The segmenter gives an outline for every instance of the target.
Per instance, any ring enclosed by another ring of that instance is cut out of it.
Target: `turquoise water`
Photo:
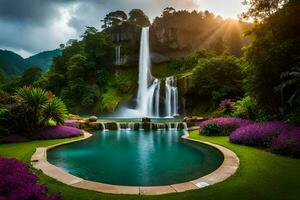
[[[183,182],[195,179],[208,174],[218,168],[223,161],[223,155],[216,149],[208,145],[182,140],[183,131],[140,131],[98,131],[88,140],[59,147],[50,151],[48,155],[49,162],[63,169],[72,174],[83,178],[89,180],[112,184],[136,186],[144,186],[165,185]]]

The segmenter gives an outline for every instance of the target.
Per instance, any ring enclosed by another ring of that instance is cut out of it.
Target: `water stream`
[[[167,77],[165,81],[165,90],[164,103],[165,109],[160,109],[161,101],[160,90],[161,80],[158,79],[152,76],[151,71],[151,64],[149,44],[149,27],[143,27],[142,30],[140,44],[139,66],[138,89],[136,101],[136,107],[133,109],[126,107],[121,108],[118,113],[119,117],[150,117],[154,118],[165,117],[173,117],[179,115],[178,110],[178,95],[177,82],[175,76]]]

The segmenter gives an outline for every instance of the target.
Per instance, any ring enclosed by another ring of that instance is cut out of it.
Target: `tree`
[[[284,80],[281,85],[280,84],[277,88],[281,93],[283,100],[292,105],[296,103],[300,104],[300,98],[299,100],[300,94],[300,63],[298,63],[296,67],[293,67],[291,71],[285,72],[281,74],[281,79],[283,79]]]
[[[83,37],[83,38],[89,35],[90,34],[96,34],[98,31],[99,30],[94,27],[88,26],[86,26],[86,29],[84,33],[81,37]]]
[[[42,72],[41,68],[37,67],[32,67],[23,72],[21,79],[23,85],[31,85],[36,81],[42,76]]]
[[[105,16],[106,17],[102,20],[101,20],[103,23],[102,28],[106,29],[107,28],[113,27],[114,26],[118,26],[123,25],[121,24],[127,20],[127,16],[125,12],[121,10],[116,10],[118,11],[111,12]]]
[[[245,50],[245,59],[247,62],[247,77],[246,81],[247,85],[247,91],[257,102],[261,107],[263,109],[269,112],[277,113],[282,112],[285,103],[282,99],[280,94],[274,89],[282,83],[281,76],[283,72],[289,71],[299,63],[300,49],[300,38],[299,34],[300,29],[300,25],[296,19],[298,18],[300,10],[300,2],[291,1],[286,4],[273,15],[268,18],[268,20],[263,23],[258,24],[252,31],[253,42]]]
[[[4,83],[4,82],[6,78],[5,72],[1,69],[0,70],[0,84]]]
[[[248,6],[248,10],[242,14],[242,18],[247,19],[252,18],[256,21],[261,21],[264,19],[268,18],[273,15],[281,8],[287,3],[290,1],[288,0],[244,0],[243,4],[247,6]]]
[[[138,9],[135,9],[131,10],[129,14],[129,18],[128,21],[134,24],[138,25],[142,27],[147,27],[151,25],[150,21],[148,17],[149,16],[146,16],[142,10]]]
[[[211,50],[217,53],[217,54],[221,54],[226,50],[226,46],[224,41],[222,37],[218,37],[215,41],[210,44],[210,50]]]
[[[163,17],[166,16],[171,15],[177,11],[172,7],[166,7],[163,11],[162,15]]]
[[[243,78],[241,66],[239,65],[239,61],[234,56],[226,55],[217,56],[210,58],[199,59],[197,67],[193,71],[190,82],[189,93],[193,94],[197,94],[201,99],[208,99],[212,103],[212,107],[217,107],[220,101],[226,99],[235,99],[242,96],[242,82]]]
[[[84,91],[83,88],[86,84],[85,77],[85,73],[86,75],[85,69],[87,65],[87,61],[86,57],[80,54],[76,54],[70,58],[67,64],[67,73],[66,71],[67,79],[67,84],[68,88],[70,91],[68,99],[69,98],[74,99],[75,102],[79,103]]]
[[[85,47],[84,45],[84,50],[89,63],[88,67],[92,70],[96,70],[99,66],[104,65],[111,63],[113,63],[114,57],[114,44],[113,44],[109,35],[104,32],[99,32],[95,34],[88,34],[84,39]]]

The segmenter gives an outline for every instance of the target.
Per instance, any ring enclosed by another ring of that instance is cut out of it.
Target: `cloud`
[[[10,49],[18,49],[19,52],[26,52],[37,53],[41,51],[57,48],[60,43],[65,43],[70,39],[78,38],[83,32],[86,26],[94,26],[99,29],[101,26],[101,21],[108,12],[116,10],[123,10],[128,13],[131,9],[136,8],[142,9],[149,18],[153,20],[157,16],[161,14],[162,10],[166,7],[172,6],[176,9],[188,9],[186,10],[198,9],[202,2],[207,2],[207,0],[20,0],[16,1],[12,0],[0,0],[0,25],[1,29],[0,40],[0,47],[4,46]]]

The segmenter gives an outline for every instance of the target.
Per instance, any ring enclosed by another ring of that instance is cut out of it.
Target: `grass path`
[[[77,200],[104,199],[161,199],[196,200],[200,199],[211,200],[221,200],[225,199],[232,200],[277,200],[298,200],[300,197],[300,159],[293,159],[277,155],[250,147],[232,144],[229,142],[227,137],[211,137],[199,136],[197,131],[192,131],[189,137],[218,144],[233,150],[238,155],[241,164],[236,174],[225,181],[215,185],[203,189],[174,194],[159,196],[141,196],[119,195],[114,195],[98,193],[85,190],[72,188],[56,181],[44,175],[37,170],[33,170],[40,178],[42,183],[48,185],[51,193],[61,193],[63,199]],[[6,157],[14,157],[27,163],[30,163],[30,158],[36,147],[43,146],[47,146],[65,141],[67,140],[50,140],[48,141],[37,141],[25,143],[13,144],[4,144],[0,145],[0,155]]]

